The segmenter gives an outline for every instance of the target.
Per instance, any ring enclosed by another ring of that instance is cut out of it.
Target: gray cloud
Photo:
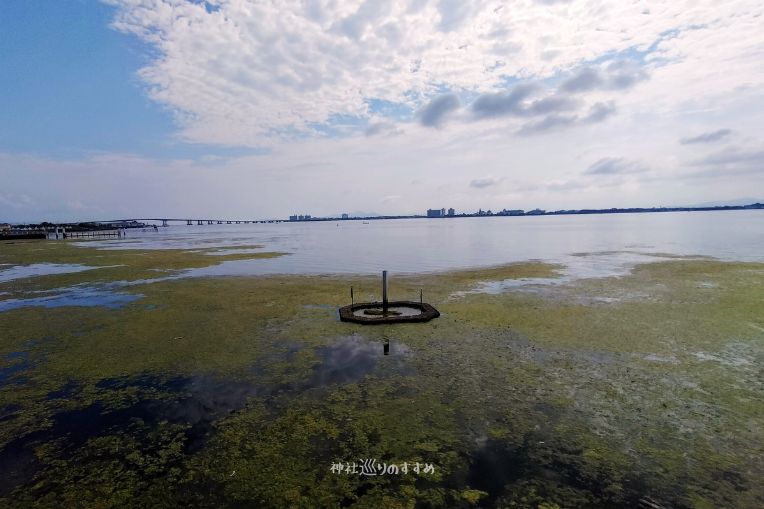
[[[573,93],[592,90],[602,85],[603,79],[600,72],[591,68],[584,68],[575,75],[564,82],[560,87],[560,89],[566,92]]]
[[[523,101],[539,90],[539,86],[535,84],[522,84],[515,87],[510,92],[487,93],[480,96],[472,103],[472,110],[476,117],[481,118],[486,118],[502,116],[514,114],[519,115],[524,112]]]
[[[453,111],[459,108],[460,104],[458,97],[454,94],[445,94],[434,99],[419,111],[418,116],[421,124],[428,127],[439,127],[447,115]]]
[[[578,119],[576,116],[570,116],[550,115],[540,120],[527,123],[518,130],[516,134],[521,135],[529,135],[541,133],[559,128],[568,127],[577,123]]]
[[[529,83],[516,86],[510,92],[489,93],[481,95],[472,103],[471,108],[473,115],[479,119],[506,116],[527,117],[544,116],[543,119],[527,123],[518,130],[517,134],[526,135],[538,133],[579,124],[589,124],[603,121],[615,113],[615,106],[612,101],[605,103],[600,102],[592,105],[586,115],[571,114],[580,108],[582,101],[560,92],[539,99],[531,100],[535,94],[543,90],[538,84]]]
[[[577,109],[580,103],[579,101],[568,97],[560,96],[551,96],[533,102],[525,109],[524,113],[532,115],[541,115],[566,111],[572,111]]]
[[[688,137],[680,139],[680,144],[686,145],[689,144],[699,144],[715,142],[727,137],[732,134],[732,130],[725,128],[714,131],[705,133],[692,137]]]
[[[472,103],[471,108],[474,117],[479,119],[506,116],[529,117],[544,116],[544,118],[527,123],[518,130],[516,134],[527,135],[575,125],[591,124],[601,122],[615,114],[616,109],[614,101],[596,103],[590,106],[588,113],[577,112],[583,102],[573,96],[591,90],[621,90],[629,88],[648,77],[646,71],[637,63],[631,60],[612,61],[602,68],[585,68],[561,84],[557,91],[539,99],[533,100],[535,95],[543,92],[543,87],[534,83],[521,84],[507,92],[487,93],[480,96]]]
[[[599,102],[592,105],[587,115],[581,120],[585,123],[597,123],[603,121],[617,112],[614,102],[611,101],[607,103],[603,103]]]
[[[639,82],[648,78],[648,74],[638,63],[631,60],[620,60],[611,62],[602,69],[590,67],[582,69],[576,74],[562,83],[559,90],[569,93],[578,93],[596,90],[622,90],[630,88]]]
[[[481,189],[492,186],[498,185],[504,179],[498,179],[491,177],[487,177],[485,178],[475,179],[471,181],[469,185],[474,188]]]
[[[599,123],[603,121],[615,113],[616,109],[612,101],[608,103],[596,103],[590,107],[589,112],[583,118],[576,115],[567,115],[551,114],[540,120],[526,123],[518,130],[516,134],[521,135],[530,135],[537,134],[556,129],[578,125]]]
[[[479,96],[472,104],[472,112],[478,118],[487,118],[505,116],[536,116],[554,114],[572,111],[578,108],[580,102],[576,99],[560,95],[552,95],[530,102],[526,101],[536,93],[542,90],[540,86],[532,83],[515,86],[510,92],[488,93]]]
[[[584,173],[586,175],[617,175],[639,173],[646,171],[643,165],[635,161],[629,161],[622,158],[603,158],[592,164]]]
[[[620,90],[629,88],[635,85],[635,84],[648,78],[648,74],[638,63],[631,60],[612,61],[606,68],[606,88],[613,90]]]

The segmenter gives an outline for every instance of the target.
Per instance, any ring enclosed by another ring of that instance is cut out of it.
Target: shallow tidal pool
[[[367,276],[288,276],[184,277],[190,269],[209,267],[228,259],[257,261],[280,253],[167,250],[101,250],[64,243],[21,242],[1,246],[0,264],[19,275],[30,264],[82,265],[98,270],[39,274],[0,281],[0,472],[0,504],[4,507],[457,507],[663,507],[667,508],[764,507],[764,446],[764,264],[681,258],[642,264],[613,277],[565,278],[565,267],[533,262],[484,269],[395,277],[390,282],[392,297],[417,301],[420,289],[442,316],[428,323],[367,326],[339,322],[336,308],[348,304],[350,285],[361,299],[378,300],[379,281]]]

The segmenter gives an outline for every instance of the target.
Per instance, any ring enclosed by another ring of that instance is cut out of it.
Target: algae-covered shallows
[[[667,507],[761,507],[763,389],[762,385],[764,270],[763,264],[676,260],[638,266],[630,276],[566,282],[551,292],[472,293],[482,282],[525,278],[554,279],[560,267],[536,263],[430,275],[396,277],[391,293],[410,296],[423,287],[444,316],[430,323],[368,329],[337,321],[336,308],[346,300],[350,279],[335,277],[260,277],[168,279],[125,287],[124,291],[143,296],[116,309],[102,307],[20,308],[0,313],[0,355],[4,377],[0,392],[0,465],[6,474],[0,489],[3,505],[10,507],[49,506],[155,507],[160,506],[359,507],[619,507],[653,503]],[[1,250],[0,263],[78,263],[105,268],[84,272],[43,276],[0,283],[0,298],[9,299],[84,284],[104,284],[172,274],[208,261],[201,254],[185,252],[126,252],[28,244]],[[362,476],[329,471],[333,462],[356,463],[364,458],[385,464],[418,463],[435,466],[428,474]],[[378,278],[351,278],[360,295],[378,291]],[[392,345],[390,356],[382,353],[385,341]]]

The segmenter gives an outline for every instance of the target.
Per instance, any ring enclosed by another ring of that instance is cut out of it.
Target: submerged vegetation
[[[420,287],[442,316],[426,324],[399,324],[371,329],[338,321],[337,308],[348,303],[350,283],[360,298],[377,298],[378,279],[294,276],[183,278],[183,270],[234,260],[279,255],[265,252],[220,254],[219,250],[97,250],[72,244],[28,242],[1,246],[0,264],[83,263],[98,269],[0,282],[0,302],[74,287],[133,282],[119,289],[137,297],[117,307],[91,306],[44,308],[26,305],[0,313],[0,467],[6,474],[0,484],[0,504],[9,507],[148,507],[185,505],[204,507],[651,507],[763,507],[764,409],[764,264],[679,259],[637,266],[628,276],[573,281],[555,285],[532,284],[557,277],[561,267],[539,263],[395,278],[389,292],[399,298],[417,297]],[[360,462],[366,458],[385,464],[431,464],[435,470],[371,476],[332,471],[332,464]],[[481,282],[526,279],[528,284],[500,293],[480,293]]]

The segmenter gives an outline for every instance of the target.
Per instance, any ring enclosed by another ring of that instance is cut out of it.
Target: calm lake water
[[[261,244],[264,250],[286,252],[290,255],[274,259],[225,262],[216,266],[194,271],[194,275],[296,274],[370,274],[385,269],[395,273],[417,273],[486,266],[530,260],[540,260],[565,264],[570,272],[582,277],[623,272],[636,263],[659,259],[656,255],[709,256],[725,260],[764,261],[764,211],[720,211],[634,214],[386,220],[232,225],[172,226],[154,231],[129,231],[125,240],[91,241],[83,244],[115,249],[241,247]]]

